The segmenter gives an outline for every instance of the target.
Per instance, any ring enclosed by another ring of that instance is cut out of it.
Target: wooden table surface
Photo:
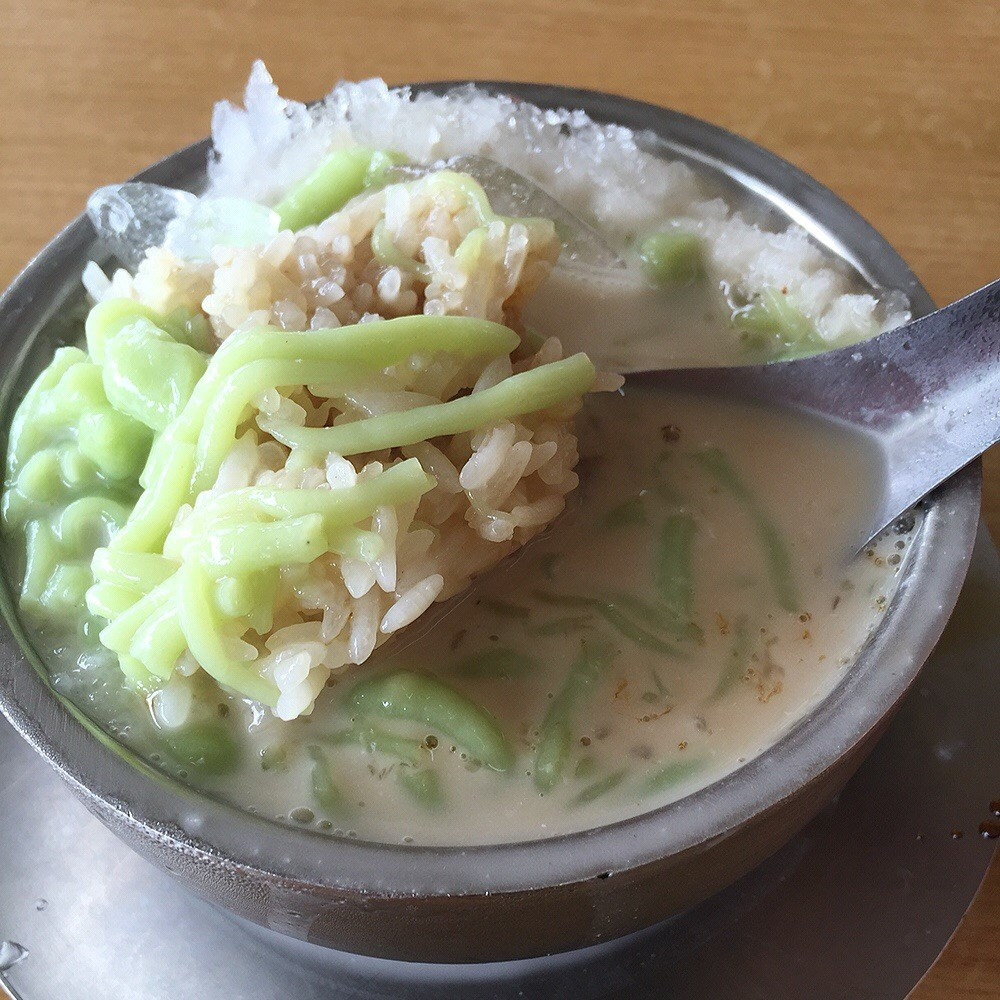
[[[0,0],[0,285],[4,285],[67,219],[79,212],[90,189],[125,176],[206,133],[213,100],[239,94],[253,57],[263,56],[284,92],[301,100],[321,95],[337,79],[381,75],[390,81],[472,77],[543,81],[608,90],[670,106],[725,126],[776,151],[827,184],[860,211],[898,248],[938,302],[950,301],[1000,275],[1000,11],[995,0],[840,0],[828,3],[779,0],[417,0],[386,2],[364,0]],[[946,952],[913,995],[921,999],[1000,997],[1000,866],[998,862]],[[987,456],[986,511],[995,537],[1000,539],[1000,453]]]

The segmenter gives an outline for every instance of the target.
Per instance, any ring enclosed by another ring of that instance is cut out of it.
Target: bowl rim
[[[43,679],[26,631],[13,613],[14,599],[6,572],[0,588],[9,631],[0,637],[0,710],[28,742],[60,773],[93,810],[171,849],[208,864],[283,883],[373,897],[482,895],[563,885],[633,869],[713,843],[807,788],[846,754],[862,745],[899,703],[940,636],[964,580],[978,524],[981,475],[978,461],[952,478],[926,500],[924,520],[905,575],[880,624],[849,671],[832,691],[773,745],[718,781],[665,806],[603,826],[541,840],[464,847],[388,844],[342,838],[276,822],[213,799],[154,770],[94,735],[93,726]],[[410,85],[415,92],[441,90],[472,84],[491,94],[504,94],[545,107],[581,108],[597,121],[618,123],[654,137],[664,152],[718,171],[765,196],[873,284],[904,291],[918,316],[934,309],[933,302],[902,258],[867,221],[811,176],[749,140],[694,117],[634,99],[592,90],[492,80],[453,80]],[[0,344],[17,335],[37,296],[50,295],[48,314],[35,307],[35,324],[7,371],[0,406],[9,413],[13,382],[41,325],[63,302],[49,291],[68,266],[78,274],[95,246],[94,232],[81,214],[40,251],[0,298]],[[136,175],[135,179],[191,187],[202,174],[211,142],[206,139],[177,151]]]

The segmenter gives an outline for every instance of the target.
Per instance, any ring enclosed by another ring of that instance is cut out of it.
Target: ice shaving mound
[[[490,95],[472,86],[460,86],[443,95],[392,88],[379,79],[339,83],[322,101],[310,106],[282,98],[262,62],[256,62],[251,72],[241,109],[226,101],[216,105],[211,128],[215,152],[209,165],[210,191],[219,194],[237,194],[273,204],[289,186],[309,173],[330,150],[355,143],[397,150],[416,163],[429,164],[466,154],[484,155],[531,178],[577,216],[597,226],[608,239],[622,246],[653,229],[679,225],[704,235],[709,275],[728,289],[736,304],[749,301],[767,288],[782,287],[813,325],[820,339],[830,344],[859,340],[906,321],[910,315],[905,298],[896,292],[881,296],[857,291],[850,275],[795,224],[775,232],[733,210],[725,200],[711,196],[700,178],[687,164],[654,156],[655,139],[612,124],[597,123],[580,110],[546,110],[510,97]]]
[[[212,193],[235,194],[271,202],[312,170],[329,150],[354,143],[397,151],[415,163],[430,164],[463,154],[482,154],[531,178],[575,213],[623,236],[643,230],[651,217],[681,210],[699,195],[696,174],[686,165],[642,154],[632,131],[618,126],[597,124],[581,111],[546,111],[509,97],[490,95],[471,86],[461,86],[442,96],[389,87],[381,79],[340,83],[320,102],[310,107],[282,98],[262,62],[253,66],[241,109],[225,101],[216,105],[211,128],[215,154],[208,167]]]

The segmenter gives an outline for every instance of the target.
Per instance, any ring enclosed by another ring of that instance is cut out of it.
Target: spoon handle
[[[861,434],[876,448],[883,471],[882,496],[875,499],[870,537],[1000,439],[1000,283],[999,279],[948,306],[870,340],[811,357],[738,368],[689,369],[649,374],[657,385],[722,393],[733,398],[791,406],[832,418]]]
[[[948,450],[956,453],[954,472],[1000,438],[1000,279],[941,309],[865,342],[807,358],[770,364],[759,368],[790,403],[806,406],[832,416],[881,431],[928,422],[948,435]]]

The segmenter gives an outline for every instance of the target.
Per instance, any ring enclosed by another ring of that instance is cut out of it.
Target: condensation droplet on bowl
[[[190,834],[196,834],[201,831],[204,823],[204,816],[196,812],[190,812],[183,818],[182,825],[184,831]]]

